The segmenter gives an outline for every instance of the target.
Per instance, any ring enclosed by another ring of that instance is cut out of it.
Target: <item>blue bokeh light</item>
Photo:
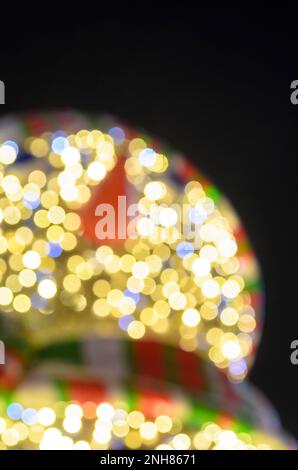
[[[61,155],[64,149],[70,145],[68,141],[65,137],[62,136],[58,136],[54,138],[51,145],[52,149],[56,154]]]
[[[117,145],[121,144],[124,140],[125,138],[125,134],[123,130],[119,127],[112,127],[108,132],[108,133],[113,139],[116,145]]]
[[[23,407],[18,403],[12,403],[8,406],[7,410],[7,414],[10,419],[14,420],[18,420],[21,418],[23,410]]]
[[[192,243],[185,241],[183,241],[178,244],[176,248],[177,255],[181,258],[186,258],[190,256],[194,253],[194,248]]]
[[[62,254],[63,250],[60,244],[58,243],[50,242],[47,244],[47,248],[46,250],[49,257],[53,258],[57,258]]]
[[[38,420],[37,412],[35,409],[31,408],[26,408],[22,413],[22,418],[23,422],[29,426],[32,426],[36,424]]]

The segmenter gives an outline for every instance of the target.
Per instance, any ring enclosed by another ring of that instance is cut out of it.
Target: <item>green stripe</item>
[[[69,386],[67,382],[63,380],[58,380],[58,379],[54,381],[59,397],[61,401],[69,401],[71,397],[70,396],[70,391]]]
[[[125,387],[125,392],[126,396],[125,397],[128,407],[128,411],[130,412],[136,409],[137,408],[138,398],[138,394],[136,391],[135,387],[134,387],[131,385],[127,385],[126,389]]]
[[[252,430],[253,429],[251,425],[250,424],[243,421],[236,421],[231,429],[235,431],[233,432],[240,433],[250,433]]]
[[[179,378],[177,374],[177,367],[176,362],[174,358],[174,348],[171,346],[167,345],[163,345],[163,355],[165,362],[166,376],[166,380],[169,382],[175,383],[179,383]]]
[[[220,191],[213,185],[211,185],[207,188],[206,193],[206,195],[212,199],[213,199],[214,202],[218,202],[219,198],[220,200],[221,195]]]
[[[13,392],[10,390],[6,390],[8,389],[1,388],[0,391],[0,396],[1,400],[3,400],[5,408],[6,409],[9,404],[13,402]]]
[[[131,341],[121,341],[121,350],[123,350],[123,354],[125,358],[128,369],[129,375],[134,375],[137,371],[137,366],[135,358],[135,348],[134,345],[136,344]]]
[[[257,279],[258,280],[252,280],[254,279],[246,281],[246,288],[252,291],[257,291],[261,290],[261,281]]]
[[[68,342],[55,343],[50,345],[43,349],[37,350],[37,355],[39,360],[46,359],[57,359],[65,361],[69,363],[78,364],[82,364],[84,363],[82,354],[81,349],[81,343],[77,341],[66,341]]]
[[[206,407],[201,407],[195,400],[191,400],[191,405],[189,409],[189,414],[187,417],[186,415],[185,424],[191,427],[199,427],[209,422],[216,422],[218,418],[219,414],[218,412],[210,408]]]

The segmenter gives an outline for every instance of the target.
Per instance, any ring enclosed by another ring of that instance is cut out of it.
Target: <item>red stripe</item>
[[[25,365],[23,360],[21,356],[17,352],[10,350],[5,350],[5,364],[0,365],[0,387],[3,387],[5,389],[10,389],[14,387],[21,379],[23,375]]]
[[[249,295],[251,295],[251,305],[256,309],[260,308],[262,304],[262,294],[258,292],[254,293]]]
[[[223,414],[219,416],[218,423],[219,426],[224,429],[231,429],[232,426],[234,422],[233,418],[229,415],[227,414]]]
[[[228,402],[232,403],[233,402],[234,404],[239,402],[239,397],[236,393],[235,390],[227,377],[221,371],[217,370],[216,369],[216,373],[217,375],[219,380],[217,381],[220,383],[220,387],[218,389],[219,392],[224,395]]]
[[[27,129],[29,134],[38,135],[39,135],[48,130],[48,120],[43,117],[42,115],[34,113],[26,113],[25,117]]]
[[[193,178],[196,173],[196,168],[190,163],[186,160],[182,159],[178,161],[178,164],[175,173],[182,181],[186,182]]]
[[[239,226],[235,231],[234,235],[236,240],[239,242],[243,241],[247,239],[247,236],[245,231],[243,227],[241,226]]]
[[[168,393],[160,391],[156,392],[155,390],[142,388],[139,392],[138,409],[149,419],[155,419],[157,416],[165,414],[171,416],[175,416],[175,406],[176,406],[171,397]]]
[[[166,375],[165,372],[165,364],[163,354],[163,346],[157,342],[145,341],[139,341],[134,344],[134,351],[137,374],[142,376],[146,376],[158,379],[164,379]]]
[[[100,403],[101,402],[106,401],[107,395],[105,388],[101,384],[97,383],[78,381],[72,381],[69,385],[70,399],[78,402],[82,404],[88,402]]]
[[[89,201],[80,212],[82,224],[84,231],[84,235],[99,245],[101,244],[113,246],[115,245],[122,246],[125,241],[127,234],[125,228],[127,228],[128,220],[126,211],[124,212],[123,222],[120,227],[118,220],[119,196],[128,196],[131,185],[127,184],[124,166],[125,162],[125,158],[119,157],[118,161],[113,169],[99,185],[94,189],[94,193]],[[96,225],[101,219],[106,221],[106,214],[99,216],[95,215],[96,207],[101,204],[107,204],[113,207],[115,217],[112,221],[112,228],[115,233],[114,237],[100,240],[96,234]],[[118,234],[124,229],[124,236]],[[126,210],[129,202],[127,197],[126,202]],[[118,224],[120,229],[118,231]]]
[[[197,391],[204,389],[204,383],[202,369],[200,366],[201,362],[199,358],[194,354],[178,349],[176,353],[177,365],[178,370],[177,374],[181,381],[183,385],[192,390]]]

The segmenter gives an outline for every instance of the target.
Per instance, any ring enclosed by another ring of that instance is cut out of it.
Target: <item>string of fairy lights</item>
[[[15,346],[14,330],[31,349],[76,337],[83,338],[88,332],[103,337],[126,338],[131,341],[141,342],[148,339],[176,346],[185,352],[197,355],[221,371],[233,382],[240,383],[246,376],[254,354],[260,330],[261,296],[258,266],[238,217],[219,191],[177,154],[166,154],[158,143],[131,130],[101,121],[103,131],[91,127],[86,117],[73,113],[55,113],[10,117],[0,123],[0,293],[1,329],[26,375],[28,367],[22,348]],[[281,445],[262,433],[237,433],[214,422],[203,422],[193,427],[162,413],[150,420],[137,409],[129,410],[121,400],[116,407],[111,397],[101,403],[93,403],[93,414],[89,416],[84,403],[70,402],[37,409],[33,406],[28,408],[13,400],[7,377],[12,372],[7,369],[2,376],[2,415],[0,422],[1,448],[110,448],[169,448],[173,449],[204,448],[258,448]],[[99,220],[93,213],[94,201],[109,203],[109,194],[122,185],[127,200],[132,200],[137,210],[137,218],[126,216],[117,225],[118,232],[127,221],[130,232],[124,236],[113,235],[112,240],[98,240]]]
[[[44,407],[36,411],[28,408],[24,410],[17,404],[12,404],[7,408],[8,419],[0,418],[0,431],[2,435],[2,447],[10,448],[18,445],[20,449],[73,450],[104,450],[109,448],[109,442],[113,442],[112,448],[118,449],[126,448],[130,449],[151,448],[161,450],[184,450],[193,449],[202,450],[231,448],[237,450],[283,448],[278,440],[259,431],[239,432],[224,428],[213,422],[209,422],[204,425],[197,425],[196,431],[184,425],[182,421],[166,414],[160,414],[153,420],[146,419],[143,413],[138,410],[127,412],[126,408],[120,407],[114,408],[110,402],[103,402],[96,407],[91,402],[81,406],[75,403],[67,404],[59,401],[54,407]],[[234,425],[239,424],[235,420]]]

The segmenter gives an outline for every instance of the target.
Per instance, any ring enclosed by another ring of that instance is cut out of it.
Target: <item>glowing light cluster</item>
[[[81,117],[56,114],[49,118],[29,119],[27,126],[2,126],[0,146],[0,312],[8,322],[13,321],[19,327],[17,332],[28,347],[65,339],[83,337],[87,333],[111,337],[121,336],[139,345],[145,338],[176,346],[183,352],[196,354],[222,371],[234,382],[241,382],[246,377],[255,349],[260,321],[260,300],[258,267],[239,220],[233,210],[217,189],[180,157],[164,152],[156,142],[119,125],[104,126],[104,131],[94,128]],[[258,431],[247,434],[217,420],[192,425],[187,422],[186,400],[173,406],[177,413],[164,411],[152,416],[139,407],[129,408],[126,395],[117,401],[113,394],[107,401],[80,403],[76,401],[51,400],[43,406],[37,406],[40,397],[52,393],[47,391],[39,394],[24,393],[23,400],[12,400],[7,407],[2,404],[0,394],[0,449],[14,448],[67,449],[150,448],[182,450],[186,449],[259,448],[283,446],[277,440]],[[108,240],[96,239],[89,226],[95,211],[93,201],[99,189],[106,188],[101,201],[121,185],[119,171],[123,173],[127,199],[136,204],[138,213],[134,234]],[[30,129],[29,135],[22,134],[19,128]],[[3,383],[10,384],[14,377],[10,377]],[[30,394],[31,405],[24,404]]]
[[[51,171],[43,170],[43,166],[22,172],[15,163],[22,149],[7,138],[0,148],[1,182],[0,214],[2,219],[0,250],[2,257],[0,303],[5,312],[13,311],[28,315],[35,310],[47,315],[61,315],[68,309],[83,312],[90,310],[97,319],[113,322],[131,338],[139,339],[148,334],[168,337],[170,341],[178,341],[182,349],[205,352],[216,366],[227,370],[234,380],[241,381],[245,374],[235,375],[236,367],[229,367],[233,361],[246,360],[251,355],[258,314],[251,304],[251,297],[246,287],[242,258],[237,255],[238,245],[227,218],[222,215],[202,185],[196,180],[188,181],[180,192],[174,191],[170,177],[171,163],[166,156],[140,137],[128,139],[124,130],[117,126],[104,133],[98,130],[81,130],[73,134],[60,131],[25,138],[23,149],[50,166]],[[136,188],[140,217],[136,226],[138,238],[125,240],[122,249],[103,244],[94,250],[82,237],[83,229],[79,209],[85,206],[92,196],[92,188],[101,184],[117,163],[119,150],[126,154],[125,171],[127,181]],[[196,237],[189,242],[178,223],[180,219],[179,207],[183,209],[185,219],[195,227]]]
[[[262,450],[274,448],[284,449],[282,442],[276,436],[267,434],[258,430],[248,431],[244,429],[239,431],[233,430],[242,425],[235,420],[229,425],[219,425],[221,415],[216,422],[208,421],[195,427],[187,425],[180,417],[162,413],[150,418],[143,412],[137,409],[130,410],[116,403],[104,402],[97,404],[93,402],[88,402],[81,404],[74,402],[59,402],[53,408],[45,407],[37,410],[32,408],[24,408],[18,403],[11,403],[6,411],[6,416],[0,417],[0,450],[17,448],[22,449],[63,450],[100,450],[120,448],[133,449],[186,450],[190,449],[207,450]],[[179,409],[178,402],[175,409]]]

